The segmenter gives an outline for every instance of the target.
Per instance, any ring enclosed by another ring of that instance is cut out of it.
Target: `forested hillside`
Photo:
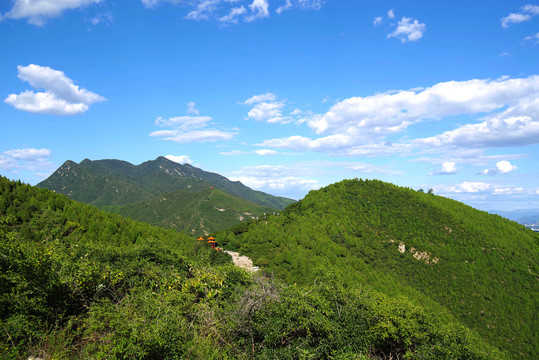
[[[366,284],[390,296],[406,295],[427,308],[439,312],[442,316],[455,317],[480,333],[482,337],[510,354],[514,359],[537,358],[539,342],[538,332],[539,275],[539,235],[518,224],[498,216],[479,211],[453,200],[400,187],[378,181],[347,180],[310,193],[301,201],[288,207],[280,216],[240,225],[218,235],[228,241],[229,247],[250,256],[256,264],[290,283],[310,284],[318,278],[312,269],[323,262],[339,268],[348,284]]]
[[[179,191],[164,193],[149,201],[128,204],[111,210],[125,216],[154,225],[166,228],[172,228],[193,235],[201,234],[206,235],[212,232],[228,228],[242,221],[251,220],[269,213],[276,213],[276,209],[260,206],[242,199],[231,196],[218,189],[207,188],[196,192]]]
[[[309,268],[303,284],[289,285],[262,274],[250,274],[230,264],[228,255],[211,249],[174,230],[166,230],[123,218],[71,200],[62,195],[0,177],[0,359],[27,359],[32,356],[47,359],[378,359],[505,359],[505,355],[484,342],[475,332],[450,319],[408,300],[404,294],[392,297],[350,281],[350,274],[329,262],[336,263],[333,254],[328,251],[328,261]],[[302,211],[303,203],[290,210],[284,218],[291,225]],[[267,229],[279,218],[269,217]],[[292,233],[282,241],[290,241],[296,236]]]

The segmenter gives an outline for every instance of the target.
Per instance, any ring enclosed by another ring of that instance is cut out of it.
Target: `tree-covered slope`
[[[459,324],[443,318],[410,302],[403,296],[389,297],[364,286],[357,287],[343,280],[340,269],[322,263],[312,272],[317,281],[306,285],[289,285],[256,274],[252,275],[229,264],[228,255],[207,248],[186,235],[130,220],[69,199],[65,196],[0,177],[0,358],[7,359],[195,359],[353,359],[375,360],[403,358],[418,359],[504,359],[505,355],[485,343],[472,331]]]
[[[233,182],[218,174],[204,171],[188,164],[178,164],[161,156],[154,160],[145,162],[136,166],[127,162],[118,160],[99,160],[93,161],[86,159],[79,164],[68,160],[47,179],[37,185],[66,195],[75,200],[98,206],[123,205],[136,202],[149,200],[164,192],[168,192],[180,190],[189,191],[197,191],[214,186],[231,195],[245,199],[261,206],[282,209],[295,201],[287,198],[273,196],[262,192],[253,190],[238,182]]]
[[[537,312],[539,297],[538,235],[520,225],[495,215],[490,215],[449,199],[408,189],[377,181],[347,180],[310,193],[301,201],[290,206],[277,217],[270,217],[266,220],[240,225],[230,231],[220,233],[219,238],[229,241],[229,247],[237,249],[251,257],[257,265],[289,282],[310,283],[316,278],[312,271],[315,266],[326,261],[340,269],[350,284],[367,284],[389,295],[405,294],[427,307],[444,313],[443,307],[453,316],[479,332],[483,338],[509,353],[516,359],[537,357],[539,341],[537,330],[539,326]]]
[[[164,193],[149,201],[128,204],[115,210],[119,214],[154,225],[166,228],[173,228],[192,235],[202,234],[207,235],[213,232],[231,227],[239,222],[251,220],[268,213],[274,213],[276,209],[260,206],[245,200],[229,195],[218,189],[211,189],[207,188],[196,192],[179,191]]]

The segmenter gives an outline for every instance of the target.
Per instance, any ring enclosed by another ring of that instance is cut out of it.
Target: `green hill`
[[[267,213],[274,213],[275,209],[260,206],[242,199],[231,196],[220,190],[208,188],[194,192],[179,191],[164,193],[149,201],[130,204],[125,205],[115,210],[119,214],[154,225],[166,228],[173,228],[192,235],[203,234],[207,235],[212,232],[225,229],[235,225],[239,222],[254,219]]]
[[[505,355],[484,342],[477,334],[453,320],[411,302],[402,294],[392,297],[379,293],[365,284],[355,285],[348,280],[351,275],[324,261],[309,269],[307,277],[316,280],[307,284],[288,285],[260,274],[250,274],[230,264],[228,255],[210,249],[184,234],[127,219],[69,199],[65,196],[0,177],[0,359],[11,359],[189,359],[353,359],[374,360],[403,358],[422,359],[506,359]],[[301,203],[282,217],[269,217],[267,228],[272,228],[277,219],[287,219],[287,226],[301,216],[307,203]],[[334,263],[333,249],[329,249],[327,258]],[[323,218],[324,214],[312,213],[313,220]],[[291,241],[296,235],[284,236],[283,241]]]
[[[197,191],[214,186],[231,195],[244,199],[261,206],[282,209],[295,201],[287,198],[273,196],[262,192],[253,190],[238,182],[233,182],[218,174],[204,171],[188,164],[179,164],[163,157],[159,157],[152,161],[148,161],[136,166],[127,162],[119,160],[99,160],[93,161],[86,159],[79,164],[68,160],[48,178],[37,185],[66,195],[72,199],[100,207],[125,204],[149,200],[163,193],[180,190],[189,191]]]
[[[229,243],[229,247],[238,250],[251,258],[267,272],[272,273],[290,283],[308,284],[318,280],[312,268],[326,262],[340,270],[348,284],[366,284],[390,296],[405,295],[420,304],[449,318],[454,317],[476,331],[484,338],[516,359],[539,357],[539,323],[537,313],[539,302],[539,244],[539,235],[518,224],[498,216],[486,213],[449,199],[396,186],[379,181],[347,180],[310,193],[302,200],[290,206],[278,216],[237,226],[232,230],[220,233],[218,237]]]

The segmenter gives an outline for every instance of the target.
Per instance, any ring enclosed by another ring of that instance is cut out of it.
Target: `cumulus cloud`
[[[282,111],[285,105],[285,101],[279,101],[274,93],[266,93],[264,94],[256,95],[244,101],[244,104],[252,107],[247,114],[247,119],[258,121],[265,121],[269,123],[286,123],[291,121],[290,117],[283,116]]]
[[[64,0],[60,1],[56,0],[15,0],[12,9],[3,16],[4,18],[19,19],[26,18],[32,25],[42,26],[46,23],[47,19],[57,17],[61,15],[65,11],[79,8],[93,4],[99,3],[103,0]]]
[[[506,101],[501,100],[498,104],[510,105],[506,110],[484,117],[480,123],[463,125],[455,129],[430,138],[422,139],[416,141],[427,145],[444,146],[475,147],[489,147],[520,146],[539,143],[539,77],[535,76],[527,79],[514,79],[505,90],[509,90],[519,82],[528,89],[521,92],[515,89],[513,95],[518,97],[512,101],[507,97]],[[531,93],[526,97],[526,92]],[[507,92],[507,96],[512,95]]]
[[[444,162],[442,165],[441,169],[439,171],[428,174],[430,175],[447,175],[456,174],[458,169],[455,162]]]
[[[186,115],[174,117],[167,118],[158,117],[155,121],[155,125],[161,127],[165,127],[170,129],[154,131],[149,134],[149,136],[159,138],[166,141],[171,141],[179,143],[204,142],[212,142],[228,140],[232,139],[237,134],[234,132],[224,131],[214,128],[209,128],[213,119],[209,116],[194,116]],[[189,102],[187,112],[190,113],[199,113],[194,102]]]
[[[526,78],[509,79],[509,78],[443,82],[424,89],[418,89],[395,91],[363,97],[353,97],[343,100],[332,106],[323,114],[313,114],[305,118],[304,122],[316,134],[325,136],[314,138],[296,135],[278,139],[268,139],[257,145],[270,148],[286,148],[299,151],[306,150],[320,151],[336,155],[358,155],[403,153],[417,149],[450,147],[479,148],[503,146],[520,146],[539,142],[539,75]],[[430,119],[441,119],[448,116],[481,114],[490,113],[478,123],[467,124],[433,137],[409,140],[405,142],[387,142],[387,137],[404,131],[413,124]]]
[[[519,12],[515,13],[511,13],[507,16],[500,19],[502,27],[507,28],[511,25],[527,21],[533,17],[539,15],[539,6],[537,5],[528,4],[521,7]]]
[[[17,173],[23,170],[38,171],[47,173],[51,170],[52,164],[49,160],[52,152],[48,149],[22,148],[24,149],[15,149],[4,151],[0,156],[0,169],[6,171],[13,173]]]
[[[495,168],[487,169],[481,171],[481,174],[487,175],[504,174],[505,174],[517,169],[517,166],[511,164],[509,161],[504,160],[502,161],[498,161]]]
[[[181,164],[193,164],[193,162],[188,155],[179,155],[181,156],[173,155],[167,155],[164,157],[174,162]]]
[[[395,17],[394,11],[395,10],[392,9],[388,10],[387,15],[389,19],[394,19]]]
[[[488,183],[480,182],[468,182],[466,181],[451,188],[450,189],[451,192],[460,193],[473,193],[482,192],[486,191],[490,189],[492,185]]]
[[[35,89],[44,89],[44,92],[37,92],[27,90],[19,94],[10,94],[4,101],[17,109],[34,113],[61,115],[74,115],[83,113],[88,110],[90,104],[106,100],[105,98],[78,86],[61,71],[54,70],[49,67],[47,67],[32,64],[27,66],[18,66],[18,77],[22,80],[27,82]]]
[[[402,19],[398,21],[397,27],[394,31],[387,35],[387,38],[391,38],[394,37],[400,39],[402,43],[409,41],[416,41],[420,39],[423,35],[426,30],[426,23],[420,23],[418,20],[406,17],[402,17]]]

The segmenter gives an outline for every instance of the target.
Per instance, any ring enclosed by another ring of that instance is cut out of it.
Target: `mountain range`
[[[78,164],[68,160],[48,178],[37,185],[66,195],[72,199],[161,226],[178,229],[192,234],[199,233],[205,234],[231,226],[238,222],[281,210],[295,200],[274,196],[251,189],[239,182],[231,181],[225,177],[215,173],[205,171],[188,164],[180,164],[163,157],[137,165],[122,160],[99,160],[93,161],[86,159]]]

